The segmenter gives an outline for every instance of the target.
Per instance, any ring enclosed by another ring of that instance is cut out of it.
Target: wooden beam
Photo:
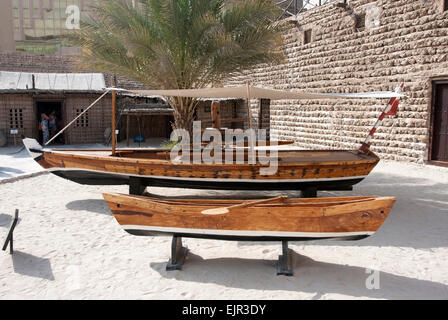
[[[247,91],[247,104],[249,121],[250,133],[250,143],[249,147],[251,152],[252,158],[255,162],[256,156],[254,147],[255,139],[256,139],[253,130],[252,117],[251,104],[250,106],[251,95],[250,88],[250,84],[248,81],[246,85]]]
[[[114,90],[112,90],[112,131],[112,156],[115,156],[116,144],[116,91]]]
[[[218,101],[213,101],[211,104],[211,113],[212,123],[212,127],[216,129],[220,129],[221,127],[220,107],[220,102]]]
[[[221,123],[228,123],[241,122],[245,122],[249,120],[249,118],[231,118],[227,119],[221,119]],[[200,121],[204,124],[213,124],[213,120],[202,120]]]
[[[126,134],[127,146],[128,148],[130,143],[129,140],[129,130],[130,120],[130,116],[128,112],[127,116],[126,125]]]
[[[112,122],[111,126],[112,136],[112,156],[115,156],[116,150],[116,91],[114,90],[112,90]],[[114,75],[113,82],[113,86],[115,89],[116,85],[116,78]]]

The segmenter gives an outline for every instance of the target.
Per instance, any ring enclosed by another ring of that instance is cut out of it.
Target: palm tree
[[[242,72],[262,63],[273,63],[282,61],[283,55],[281,50],[282,38],[279,32],[280,25],[272,22],[280,15],[279,8],[269,0],[226,1],[222,0],[124,0],[98,0],[93,10],[93,14],[82,21],[81,28],[71,39],[74,44],[82,48],[81,66],[99,71],[116,73],[138,81],[154,89],[193,89],[219,84],[228,77]],[[190,98],[169,98],[174,111],[174,128],[191,129],[197,100]]]

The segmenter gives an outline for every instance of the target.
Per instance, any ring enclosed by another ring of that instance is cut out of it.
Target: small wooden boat
[[[110,150],[79,150],[43,149],[35,139],[24,139],[24,143],[32,157],[44,168],[61,177],[78,183],[90,185],[108,185],[131,184],[131,178],[139,179],[139,183],[145,186],[178,187],[185,188],[245,190],[305,190],[311,188],[315,190],[351,190],[353,185],[360,182],[369,174],[380,160],[370,149],[366,153],[352,150],[278,150],[277,169],[275,174],[269,175],[263,175],[261,169],[270,166],[258,158],[255,164],[248,163],[248,148],[244,152],[244,163],[234,163],[226,164],[224,158],[222,164],[192,163],[173,163],[170,158],[170,151],[159,149],[140,149],[116,150],[113,156]],[[233,149],[235,159],[237,150]],[[189,157],[194,157],[192,152]]]
[[[279,197],[272,199],[250,202],[239,200],[171,200],[129,195],[104,193],[103,196],[117,221],[129,233],[135,235],[149,236],[158,235],[173,235],[181,237],[204,238],[228,240],[248,240],[261,241],[284,240],[306,240],[329,239],[358,240],[374,234],[381,226],[387,217],[395,201],[394,197],[372,197],[366,196],[354,197],[286,199]]]

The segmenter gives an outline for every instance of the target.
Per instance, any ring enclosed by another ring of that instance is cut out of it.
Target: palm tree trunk
[[[171,100],[171,105],[174,111],[174,124],[172,125],[173,129],[184,129],[188,131],[191,138],[193,135],[193,127],[194,117],[195,113],[196,101],[190,98],[175,98]]]

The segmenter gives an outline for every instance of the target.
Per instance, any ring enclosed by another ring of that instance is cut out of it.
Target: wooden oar
[[[232,210],[236,208],[242,208],[258,204],[266,203],[268,202],[283,201],[287,199],[289,197],[285,196],[279,196],[272,198],[259,200],[243,202],[243,203],[227,207],[222,207],[204,210],[200,213],[207,215],[218,215],[225,214]]]

